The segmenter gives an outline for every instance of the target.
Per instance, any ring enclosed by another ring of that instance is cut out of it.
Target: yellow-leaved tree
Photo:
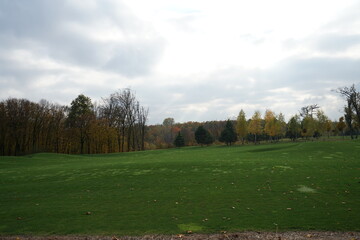
[[[248,124],[247,124],[245,112],[241,109],[237,118],[236,131],[239,137],[239,138],[242,142],[243,145],[245,140],[245,139],[248,133]]]
[[[302,121],[302,136],[306,138],[307,139],[312,138],[314,135],[316,130],[317,124],[316,120],[310,116],[306,116]]]
[[[265,122],[264,132],[269,136],[272,141],[277,134],[278,130],[277,118],[276,120],[275,114],[274,112],[270,110],[266,110],[264,118]]]
[[[277,117],[277,126],[278,124],[277,131],[278,131],[277,134],[278,137],[284,137],[286,133],[287,127],[285,120],[285,118],[283,114],[282,113],[278,113],[280,114]]]
[[[253,115],[248,127],[248,129],[249,133],[254,134],[254,142],[256,145],[257,141],[257,135],[261,134],[263,130],[262,123],[261,115],[260,111],[255,111],[254,115]]]
[[[329,119],[325,114],[323,110],[319,109],[316,113],[317,119],[317,129],[321,135],[325,135],[326,132],[327,134],[327,123],[329,120]]]

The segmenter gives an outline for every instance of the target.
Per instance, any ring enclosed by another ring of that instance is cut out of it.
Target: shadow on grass
[[[263,146],[258,148],[249,150],[248,152],[255,153],[262,152],[266,152],[273,151],[282,150],[295,147],[299,145],[300,144],[283,144],[279,145],[275,145],[277,146],[271,145]]]

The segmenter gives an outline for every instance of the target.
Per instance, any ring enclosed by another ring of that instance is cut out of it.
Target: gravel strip
[[[134,236],[72,236],[74,235],[66,236],[0,236],[0,240],[180,240],[184,239],[191,240],[201,240],[205,239],[218,240],[233,240],[231,239],[245,240],[306,240],[360,240],[360,232],[324,232],[312,231],[300,232],[294,231],[296,232],[283,232],[279,233],[269,232],[246,232],[232,233],[210,234],[189,234],[167,235],[156,235]]]

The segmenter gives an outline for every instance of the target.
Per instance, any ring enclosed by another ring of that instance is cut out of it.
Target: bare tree
[[[312,104],[314,105],[309,105],[301,108],[300,113],[300,115],[302,118],[309,117],[313,118],[313,114],[315,114],[317,109],[318,109],[321,107],[316,104]]]
[[[118,147],[118,151],[121,151],[123,135],[125,135],[121,133],[124,132],[124,113],[122,107],[120,94],[119,92],[115,92],[108,97],[103,99],[103,104],[101,108],[101,112],[100,117],[106,119],[107,125],[110,128],[114,128],[116,129],[117,143]],[[113,152],[112,143],[112,139],[111,135],[108,135],[108,148],[110,152]]]
[[[145,150],[145,143],[146,125],[148,117],[149,110],[148,108],[140,107],[138,114],[138,121],[140,133],[141,143],[141,150]]]
[[[108,121],[109,127],[116,127],[118,150],[124,152],[126,146],[126,151],[144,149],[145,135],[145,128],[147,119],[148,111],[144,107],[140,106],[140,102],[136,100],[136,95],[128,88],[123,90],[119,90],[116,92],[110,95],[110,97],[103,99],[104,104],[102,108],[102,114]]]
[[[347,124],[352,138],[354,133],[356,134],[356,139],[359,131],[356,131],[360,124],[360,92],[357,91],[354,84],[352,86],[348,87],[342,87],[337,89],[337,93],[338,93],[344,97],[346,98],[347,104],[344,109],[345,111],[345,120]],[[354,125],[354,121],[355,119],[355,123]]]

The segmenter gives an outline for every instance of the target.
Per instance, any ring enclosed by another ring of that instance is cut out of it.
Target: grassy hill
[[[320,142],[290,143],[254,146],[214,147],[192,147],[175,149],[101,155],[62,155],[41,153],[22,157],[0,157],[0,235],[24,234],[28,235],[69,234],[97,234],[140,235],[152,233],[172,234],[189,231],[207,233],[224,231],[259,230],[319,230],[360,231],[360,141],[339,141],[337,142]]]

